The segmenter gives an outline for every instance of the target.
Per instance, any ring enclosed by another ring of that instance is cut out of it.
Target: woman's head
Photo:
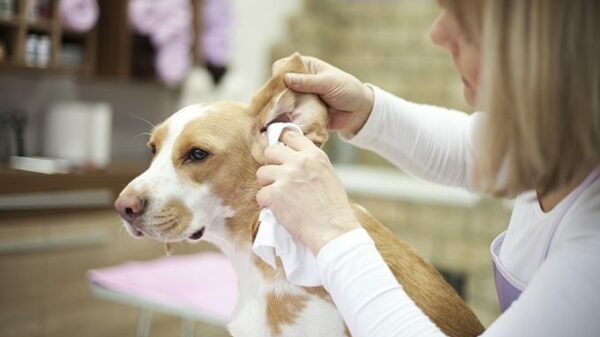
[[[443,11],[432,30],[432,40],[451,51],[458,69],[465,81],[465,95],[468,102],[476,108],[488,112],[480,140],[484,151],[478,158],[478,182],[497,195],[513,195],[531,188],[546,193],[563,186],[600,164],[600,0],[441,0]],[[506,172],[506,177],[499,185],[496,178],[501,170]]]
[[[449,51],[452,57],[454,65],[461,77],[464,87],[464,96],[466,100],[471,106],[475,105],[479,83],[480,53],[480,49],[478,43],[478,37],[472,34],[473,29],[468,26],[464,21],[462,16],[458,17],[456,12],[447,7],[451,5],[445,1],[440,1],[444,9],[435,21],[431,29],[430,36],[433,43]],[[469,15],[474,18],[480,17],[476,12]]]

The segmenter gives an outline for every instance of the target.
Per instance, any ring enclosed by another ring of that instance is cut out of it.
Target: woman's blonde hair
[[[481,49],[481,74],[477,107],[486,113],[486,126],[480,140],[485,153],[478,158],[476,181],[494,195],[512,196],[527,190],[535,189],[542,194],[558,189],[581,177],[600,164],[600,0],[448,0],[445,5],[456,17],[462,28]]]

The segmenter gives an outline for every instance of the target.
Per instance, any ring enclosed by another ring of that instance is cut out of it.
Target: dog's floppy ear
[[[278,73],[274,74],[262,88],[256,93],[251,102],[249,108],[256,119],[256,131],[261,132],[265,131],[267,126],[274,122],[292,122],[298,125],[302,130],[306,137],[312,140],[316,145],[321,146],[325,143],[328,137],[327,127],[327,111],[325,105],[316,95],[310,94],[303,94],[292,91],[285,86],[284,77],[285,73],[308,73],[308,70],[301,57],[298,53],[295,53],[287,59],[280,69]]]

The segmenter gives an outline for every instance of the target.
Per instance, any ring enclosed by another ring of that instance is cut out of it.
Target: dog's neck
[[[210,235],[206,239],[217,246],[230,261],[238,277],[238,307],[235,312],[246,312],[251,309],[244,307],[246,306],[264,302],[269,295],[276,294],[281,295],[296,294],[300,292],[300,287],[293,285],[287,281],[281,263],[276,270],[259,258],[252,250],[253,238],[250,231],[249,233],[241,233],[239,237],[217,237]],[[236,228],[258,228],[258,221],[259,209],[251,210],[249,207],[246,212],[238,213],[233,217],[228,219],[226,226],[230,226]]]
[[[247,182],[236,184],[237,188],[231,192],[232,198],[228,198],[228,204],[234,211],[234,215],[226,219],[224,230],[211,235],[207,233],[206,240],[217,246],[232,263],[240,279],[250,283],[259,282],[262,287],[281,282],[287,282],[281,266],[276,271],[253,253],[252,246],[259,227],[259,220],[260,208],[256,201],[256,194],[260,188],[252,169],[252,176],[246,175],[241,181]],[[250,288],[251,292],[256,292],[256,288]]]

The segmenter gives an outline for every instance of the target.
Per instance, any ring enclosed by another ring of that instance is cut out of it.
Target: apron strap
[[[549,233],[547,240],[545,240],[544,253],[540,262],[541,263],[547,258],[551,244],[553,241],[556,232],[560,223],[568,211],[579,197],[600,175],[600,168],[595,168],[585,179],[573,192],[566,201],[566,206],[562,208],[561,212],[556,219],[552,225],[552,228]]]

